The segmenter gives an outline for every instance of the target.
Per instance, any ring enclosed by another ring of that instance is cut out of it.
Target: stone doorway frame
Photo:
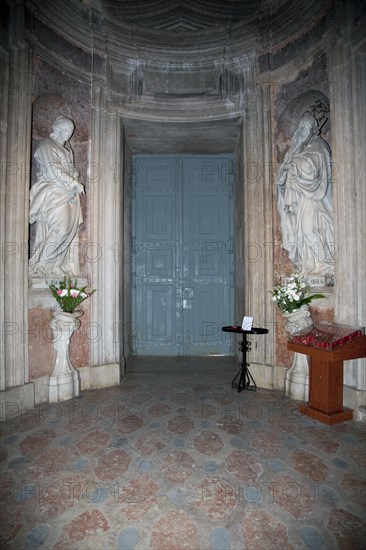
[[[119,112],[115,105],[107,107],[102,88],[97,88],[92,95],[95,99],[92,112],[91,155],[93,166],[98,167],[102,185],[92,185],[90,241],[98,243],[103,252],[103,260],[90,265],[92,287],[98,288],[91,312],[91,322],[100,322],[103,338],[91,345],[91,364],[119,369],[121,378],[125,372],[128,349],[123,342],[125,327],[130,331],[131,323],[128,313],[128,300],[121,287],[127,288],[130,282],[120,255],[126,244],[131,247],[128,240],[128,222],[125,209],[126,195],[124,191],[126,183],[124,169],[128,159],[127,147],[124,138],[123,122],[125,113]],[[275,386],[273,331],[274,327],[272,303],[262,298],[271,288],[273,279],[272,242],[272,194],[270,173],[257,180],[252,180],[246,172],[248,165],[270,166],[263,157],[269,153],[269,135],[262,136],[263,127],[269,128],[269,116],[262,116],[267,112],[259,102],[242,116],[240,136],[236,151],[238,174],[235,220],[237,237],[235,270],[236,274],[235,301],[237,305],[236,318],[242,317],[244,312],[252,314],[259,325],[268,327],[272,335],[264,346],[253,349],[253,363],[258,363],[257,374],[267,387]],[[267,141],[265,152],[255,145]],[[256,258],[250,257],[251,246],[256,252]],[[96,174],[91,173],[91,181],[97,181]],[[273,366],[263,370],[260,365]],[[105,135],[104,141],[97,138],[101,135]]]

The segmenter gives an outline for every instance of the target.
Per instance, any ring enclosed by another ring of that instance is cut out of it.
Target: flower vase
[[[50,325],[54,336],[53,342],[55,351],[54,368],[49,383],[49,402],[56,402],[70,399],[79,396],[80,392],[80,374],[72,365],[69,356],[69,346],[72,334],[79,329],[81,323],[79,318],[83,313],[83,311],[76,311],[69,313],[58,310],[54,312]]]
[[[295,353],[292,365],[287,371],[285,377],[285,393],[294,399],[298,400],[307,401],[309,392],[309,375],[308,360],[307,356],[303,354]],[[310,329],[314,325],[307,305],[305,305],[300,308],[290,313],[286,312],[283,315],[285,322],[285,331],[291,335],[301,330]]]

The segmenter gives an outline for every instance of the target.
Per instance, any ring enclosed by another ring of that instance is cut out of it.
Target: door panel
[[[222,336],[221,326],[232,322],[233,270],[233,258],[231,254],[222,254],[222,250],[229,250],[232,238],[232,161],[230,157],[214,156],[164,156],[136,155],[134,165],[133,235],[137,245],[137,254],[134,278],[133,303],[133,318],[138,333],[134,353],[139,354],[179,355],[196,354],[230,354],[230,342]]]
[[[150,243],[172,241],[174,234],[174,195],[161,195],[157,194],[149,194],[145,196],[144,205],[144,209],[146,216],[145,230],[144,239],[146,243]]]
[[[174,324],[171,322],[174,317],[173,312],[173,306],[175,306],[175,298],[172,292],[172,286],[168,284],[147,283],[146,288],[146,313],[147,321],[146,325],[147,329],[147,340],[159,344],[170,345],[173,341],[173,334]]]
[[[191,308],[183,311],[183,322],[185,330],[192,331],[192,336],[186,334],[185,343],[185,352],[189,354],[230,354],[227,339],[223,338],[221,328],[226,320],[229,324],[232,308],[232,292],[230,288],[230,275],[233,271],[232,255],[222,262],[221,251],[222,245],[228,243],[232,233],[231,206],[231,162],[220,157],[210,159],[197,157],[183,158],[183,251],[183,266],[186,286],[193,289],[193,304]]]
[[[176,344],[177,323],[176,310],[177,278],[176,265],[176,243],[179,232],[179,220],[177,216],[177,209],[179,198],[177,191],[179,187],[176,177],[176,160],[172,158],[149,157],[134,160],[133,215],[133,234],[136,244],[136,256],[133,291],[133,317],[137,339],[134,346],[134,354],[180,354]]]

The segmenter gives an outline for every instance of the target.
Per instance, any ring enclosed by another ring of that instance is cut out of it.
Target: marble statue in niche
[[[316,118],[310,115],[304,115],[300,120],[299,124],[276,178],[277,198],[277,205],[280,216],[283,242],[282,246],[288,251],[290,259],[299,274],[303,276],[334,276],[334,263],[333,254],[334,242],[331,167],[331,151],[326,141],[320,136],[320,132]]]
[[[29,263],[30,274],[37,277],[52,276],[79,275],[79,262],[77,241],[79,227],[83,221],[80,200],[80,194],[84,194],[84,187],[79,180],[79,174],[75,169],[72,149],[69,142],[74,130],[74,124],[72,120],[64,116],[58,116],[53,125],[53,131],[48,138],[42,140],[34,154],[37,165],[37,179],[30,191],[30,205],[29,220],[31,224],[36,223],[36,230],[35,241]]]

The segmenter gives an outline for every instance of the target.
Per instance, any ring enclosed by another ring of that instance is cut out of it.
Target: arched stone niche
[[[316,57],[304,68],[291,73],[289,69],[283,69],[282,81],[276,83],[276,93],[274,97],[274,113],[275,123],[272,136],[273,144],[274,178],[279,168],[303,113],[311,114],[318,120],[322,136],[331,148],[331,126],[330,103],[327,63],[326,54],[321,54]],[[295,270],[288,260],[287,255],[279,251],[279,247],[276,247],[275,262],[275,276],[286,275]],[[281,234],[277,230],[276,239],[277,243],[281,241]]]
[[[300,120],[303,114],[312,114],[318,121],[322,136],[331,148],[331,119],[329,89],[325,55],[321,55],[312,62],[310,66],[299,71],[296,76],[278,85],[274,104],[275,122],[273,139],[274,180]],[[282,236],[278,211],[275,206],[274,213],[274,241],[276,245],[274,249],[274,277],[277,282],[283,277],[289,275],[295,271],[294,266],[290,260],[287,251],[282,246]],[[314,301],[310,307],[311,313],[314,321],[334,321],[334,285],[314,289],[313,292],[320,292],[325,295],[325,299]],[[287,335],[285,330],[283,317],[277,307],[275,312],[276,322],[276,364],[288,367],[292,364],[293,354],[287,351]]]
[[[33,155],[40,141],[50,135],[54,121],[58,116],[63,115],[73,120],[75,126],[75,130],[70,141],[74,156],[75,165],[80,174],[80,179],[85,186],[85,194],[80,196],[83,218],[83,223],[78,231],[80,275],[87,276],[87,250],[88,200],[88,168],[89,114],[85,106],[85,102],[81,103],[76,97],[66,97],[51,91],[42,93],[35,98],[32,105],[32,151],[31,174],[31,186],[35,180],[37,167]],[[35,224],[31,224],[29,232],[29,249],[31,254],[34,238]],[[65,87],[69,92],[73,81],[69,81],[70,88]],[[75,94],[75,88],[73,92]]]
[[[90,199],[89,153],[90,131],[90,97],[89,86],[77,80],[35,55],[33,61],[31,168],[30,187],[35,182],[37,167],[33,155],[40,141],[49,136],[56,118],[63,115],[74,121],[75,129],[70,141],[74,157],[75,167],[80,173],[80,179],[85,187],[85,195],[80,196],[83,218],[83,222],[78,231],[78,251],[80,271],[79,275],[83,285],[87,283],[89,275],[88,255],[89,239],[88,235]],[[47,287],[46,278],[31,277],[29,281],[28,316],[28,366],[29,380],[35,384],[36,402],[47,400],[47,381],[51,371],[53,355],[53,338],[49,325],[55,302]],[[82,307],[84,313],[80,330],[75,333],[70,345],[70,355],[72,363],[79,369],[90,365],[90,340],[89,336],[90,322],[90,304],[87,300]],[[36,224],[31,224],[29,228],[29,250],[31,254]]]
[[[291,143],[292,138],[296,130],[301,117],[305,114],[311,114],[318,122],[319,130],[323,139],[330,145],[330,118],[329,101],[326,95],[322,92],[318,90],[307,90],[291,101],[286,107],[277,120],[277,126],[275,136],[275,153],[278,166],[282,164],[285,155]],[[288,253],[281,249],[281,261],[278,267],[278,271],[277,276],[284,276],[290,274],[296,270],[288,257]],[[332,293],[333,289],[334,281],[327,282],[327,288],[322,290]],[[325,302],[323,305],[329,310],[329,303]],[[279,232],[279,239],[282,240],[282,236]],[[331,247],[334,248],[334,243],[331,243]],[[333,300],[331,300],[331,305],[333,308]]]

